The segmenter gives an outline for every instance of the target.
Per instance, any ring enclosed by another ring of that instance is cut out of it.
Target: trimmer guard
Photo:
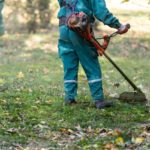
[[[120,94],[119,99],[120,101],[130,103],[146,103],[147,101],[145,94],[142,92],[122,92],[124,93]]]

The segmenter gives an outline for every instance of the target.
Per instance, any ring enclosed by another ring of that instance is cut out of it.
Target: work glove
[[[123,34],[127,32],[128,32],[128,31],[130,27],[130,25],[128,24],[124,25],[121,25],[119,29],[118,30],[118,34]]]

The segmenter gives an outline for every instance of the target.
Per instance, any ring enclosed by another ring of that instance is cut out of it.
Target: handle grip
[[[126,24],[126,26],[129,30],[131,27],[131,25],[130,24]]]

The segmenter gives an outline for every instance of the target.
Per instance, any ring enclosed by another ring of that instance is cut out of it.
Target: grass
[[[63,101],[64,94],[63,89],[63,69],[61,61],[55,51],[57,43],[58,33],[50,33],[54,35],[50,42],[50,36],[40,33],[33,35],[22,34],[6,35],[0,40],[0,87],[5,89],[0,91],[0,149],[7,149],[11,147],[21,149],[29,148],[68,149],[106,149],[107,147],[119,149],[125,149],[125,143],[128,148],[135,148],[148,149],[150,140],[148,135],[149,129],[147,125],[150,121],[149,115],[150,117],[149,103],[146,105],[121,103],[119,100],[114,99],[115,107],[104,110],[98,110],[93,107],[93,105],[85,76],[81,67],[79,71],[79,87],[77,100],[80,103],[75,106],[64,106]],[[142,37],[140,32],[131,31],[130,33],[124,36],[120,36],[113,39],[108,52],[115,61],[145,93],[149,100],[150,96],[149,92],[150,90],[150,62],[149,58],[150,54],[147,48],[149,48],[149,32]],[[120,75],[105,58],[100,58],[100,60],[103,72],[104,92],[107,97],[113,96],[117,96],[124,91],[131,91],[132,89]],[[119,87],[115,85],[119,83]]]

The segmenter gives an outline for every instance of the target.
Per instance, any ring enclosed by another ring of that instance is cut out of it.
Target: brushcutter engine
[[[110,37],[106,35],[103,38],[104,41],[102,45],[101,44],[97,42],[92,33],[92,30],[89,18],[84,12],[78,12],[80,13],[75,13],[71,15],[68,19],[67,24],[70,29],[76,32],[82,37],[88,41],[93,45],[96,47],[98,54],[102,56],[103,54],[103,53],[108,46],[110,39]]]
[[[81,12],[79,13],[75,13],[71,15],[68,19],[68,22],[67,23],[69,28],[73,30],[77,31],[81,30],[79,31],[82,32],[86,31],[87,28],[89,24],[89,18],[85,13]]]

